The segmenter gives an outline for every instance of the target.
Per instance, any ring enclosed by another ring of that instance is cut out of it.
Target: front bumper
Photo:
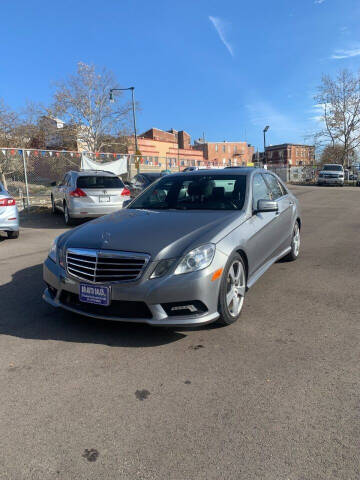
[[[318,178],[318,184],[321,185],[343,185],[344,183],[344,179],[338,178]]]
[[[73,297],[78,299],[80,283],[86,283],[69,276],[65,270],[48,258],[44,264],[43,272],[44,280],[48,287],[44,292],[43,299],[54,307],[59,307],[89,317],[114,321],[144,323],[156,326],[194,326],[210,323],[219,318],[218,307],[218,300],[221,278],[211,281],[214,271],[224,266],[227,260],[222,253],[217,252],[211,266],[204,270],[182,275],[172,275],[156,279],[149,279],[149,274],[152,270],[151,263],[138,282],[118,283],[111,284],[111,299],[113,303],[130,302],[145,304],[147,309],[150,313],[146,318],[134,315],[126,316],[113,314],[113,309],[109,315],[106,307],[97,307],[85,312],[76,303],[70,304],[63,301],[65,295],[69,294]],[[183,315],[168,315],[163,306],[165,304],[181,302],[196,302],[201,302],[206,308],[205,312],[194,313]]]

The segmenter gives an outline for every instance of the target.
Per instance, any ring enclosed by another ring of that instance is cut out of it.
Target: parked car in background
[[[5,231],[9,239],[14,239],[19,237],[19,217],[18,210],[15,199],[10,195],[1,182],[0,183],[0,231]]]
[[[86,170],[84,171],[70,171],[66,173],[63,179],[58,185],[52,183],[51,201],[53,214],[60,210],[64,215],[65,224],[70,225],[77,219],[95,218],[122,209],[124,201],[130,199],[130,192],[119,177],[110,172],[97,170]]]
[[[136,197],[145,189],[155,181],[164,176],[164,173],[154,172],[150,172],[148,173],[140,173],[134,176],[130,182],[127,185],[130,191],[131,197]]]
[[[342,165],[336,164],[324,164],[321,171],[319,173],[318,178],[318,182],[317,180],[318,185],[337,185],[344,186],[344,169]]]
[[[54,241],[44,266],[44,279],[47,285],[43,297],[49,304],[91,317],[121,321],[142,322],[157,326],[198,325],[216,321],[223,326],[236,322],[242,310],[246,292],[274,262],[281,258],[296,260],[299,254],[301,221],[297,200],[277,176],[262,169],[242,168],[230,170],[207,170],[169,175],[158,180],[130,203],[128,207],[63,234]],[[282,294],[274,286],[274,295]]]

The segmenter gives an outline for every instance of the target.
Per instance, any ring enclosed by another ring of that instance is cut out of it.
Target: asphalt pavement
[[[23,216],[20,240],[0,239],[0,480],[100,480],[104,479],[229,480],[358,480],[360,476],[360,317],[359,313],[360,295],[360,188],[291,187],[300,200],[303,216],[301,256],[295,263],[277,262],[248,292],[240,321],[230,327],[166,330],[144,326],[95,321],[53,309],[42,301],[42,262],[54,237],[65,230],[60,216],[52,217],[47,210]]]

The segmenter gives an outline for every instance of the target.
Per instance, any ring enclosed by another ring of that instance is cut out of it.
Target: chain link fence
[[[51,183],[60,181],[69,170],[80,171],[82,153],[73,151],[44,150],[13,148],[0,148],[0,181],[5,184],[10,194],[17,200],[19,207],[50,205]],[[127,180],[140,172],[166,172],[171,173],[181,171],[188,167],[213,168],[220,168],[220,165],[216,165],[212,162],[205,162],[194,159],[170,157],[147,157],[115,153],[93,152],[86,152],[85,155],[96,162],[104,164],[104,170],[106,170],[106,164],[120,158],[127,157],[127,173],[122,176]]]

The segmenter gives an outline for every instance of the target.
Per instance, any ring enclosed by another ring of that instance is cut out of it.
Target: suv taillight
[[[70,194],[69,195],[73,197],[85,197],[87,196],[85,192],[81,189],[80,188],[76,188],[74,191],[70,192]]]
[[[0,199],[0,206],[15,206],[16,204],[16,200],[10,197],[11,198],[8,198]]]
[[[130,190],[126,188],[124,188],[121,194],[123,196],[130,196]]]

